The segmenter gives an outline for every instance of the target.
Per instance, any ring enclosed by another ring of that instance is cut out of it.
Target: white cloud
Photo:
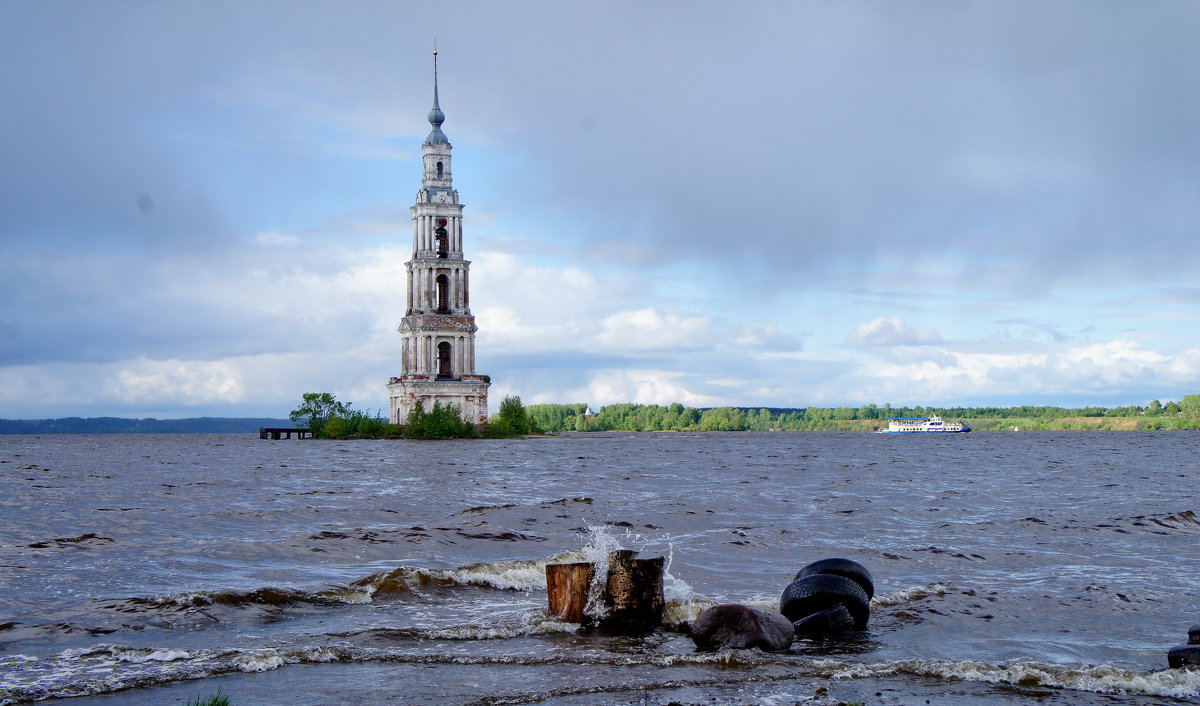
[[[1147,349],[1135,341],[1122,339],[1094,344],[1070,344],[1037,353],[999,353],[959,352],[941,349],[936,359],[876,360],[864,365],[855,375],[863,380],[861,387],[865,398],[883,401],[898,397],[908,400],[964,400],[1010,396],[1015,392],[1033,391],[1042,396],[1075,396],[1102,393],[1130,395],[1165,389],[1172,390],[1187,389],[1200,379],[1200,350],[1192,349],[1169,354]]]
[[[240,377],[228,362],[205,362],[170,360],[166,361],[141,361],[132,361],[108,379],[105,392],[129,406],[160,406],[165,403],[184,400],[189,404],[203,404],[208,403],[229,404],[241,402],[245,391]]]
[[[776,325],[762,322],[752,322],[734,327],[727,343],[732,347],[738,348],[753,349],[764,352],[786,352],[797,351],[802,348],[802,342],[800,338],[780,330]]]
[[[660,313],[652,309],[643,309],[617,312],[602,319],[599,323],[599,330],[592,340],[595,346],[602,350],[613,352],[688,350],[702,349],[712,345],[712,318],[701,316],[691,316],[674,313]]]
[[[936,344],[942,342],[942,336],[932,329],[908,327],[898,316],[877,318],[859,325],[848,337],[847,342],[853,345],[868,346],[918,346]]]
[[[667,370],[634,369],[610,369],[594,371],[582,393],[583,398],[596,405],[602,405],[621,402],[631,402],[643,404],[668,404],[676,402],[699,407],[723,404],[720,399],[694,392],[684,380],[684,373]]]

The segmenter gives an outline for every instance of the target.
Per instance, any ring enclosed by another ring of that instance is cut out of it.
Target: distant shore
[[[872,431],[886,426],[891,418],[927,418],[935,415],[950,421],[960,421],[979,431],[1167,430],[1200,428],[1200,395],[1187,395],[1179,403],[1171,402],[1164,405],[1156,401],[1147,406],[1065,408],[1050,406],[980,407],[908,407],[868,404],[857,407],[756,408],[752,407],[731,407],[695,408],[678,404],[611,404],[594,411],[586,404],[534,404],[525,408],[532,426],[543,432],[600,431]]]
[[[104,434],[151,433],[257,433],[260,427],[292,427],[297,426],[288,419],[272,418],[236,418],[208,417],[173,419],[97,417],[90,418],[68,417],[53,419],[0,419],[0,434]]]
[[[162,420],[152,419],[130,419],[110,417],[90,418],[19,420],[0,419],[0,434],[98,434],[153,433],[257,433],[260,427],[294,427],[293,423],[285,419],[263,418],[193,418]],[[963,418],[974,431],[1122,431],[1200,430],[1200,419],[1172,417],[1072,417],[1030,417]],[[594,428],[587,430],[594,433],[615,432],[760,431],[769,432],[872,432],[886,425],[886,420],[876,419],[829,420],[806,421],[801,428],[770,427],[766,428],[716,429],[691,428],[653,429]],[[566,429],[552,430],[549,435],[575,431]],[[527,435],[533,439],[547,434]]]

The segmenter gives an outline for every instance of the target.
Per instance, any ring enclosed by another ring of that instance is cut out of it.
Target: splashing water
[[[583,614],[596,623],[608,615],[608,611],[602,599],[604,588],[607,582],[609,566],[609,554],[622,548],[620,541],[610,532],[608,527],[603,525],[598,526],[588,525],[588,540],[581,551],[585,561],[593,565],[593,571]]]

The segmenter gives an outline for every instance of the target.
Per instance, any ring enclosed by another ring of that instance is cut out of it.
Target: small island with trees
[[[290,413],[289,418],[295,423],[308,429],[314,438],[338,439],[357,438],[377,439],[383,438],[434,439],[469,438],[507,438],[523,436],[536,431],[530,423],[519,396],[504,397],[497,414],[485,425],[475,425],[463,420],[461,410],[454,404],[443,405],[436,401],[429,411],[418,400],[405,425],[389,424],[381,414],[373,414],[369,411],[351,409],[352,404],[340,402],[332,393],[304,393],[301,405]]]

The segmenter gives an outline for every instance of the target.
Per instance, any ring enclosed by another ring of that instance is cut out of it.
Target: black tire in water
[[[795,579],[799,579],[813,575],[824,574],[841,576],[857,583],[867,595],[868,600],[873,597],[874,593],[873,579],[871,573],[860,563],[844,558],[829,558],[810,563],[797,572]]]
[[[794,632],[809,635],[829,635],[851,630],[854,626],[854,618],[844,605],[840,604],[833,607],[798,620],[793,623]]]
[[[808,617],[843,604],[853,618],[853,629],[861,630],[866,627],[869,617],[869,604],[870,600],[865,592],[855,581],[841,576],[829,574],[815,574],[794,580],[784,591],[781,597],[780,612],[794,623]]]
[[[1200,666],[1200,645],[1190,644],[1176,646],[1168,651],[1168,663],[1169,667],[1175,669],[1182,668],[1186,666]]]

